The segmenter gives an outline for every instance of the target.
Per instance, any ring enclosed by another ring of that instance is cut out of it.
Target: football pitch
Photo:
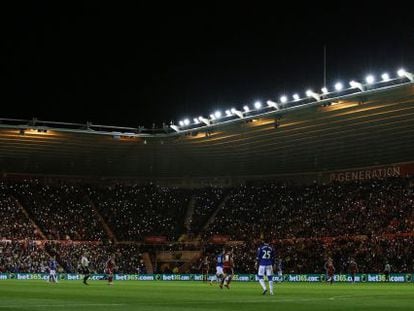
[[[211,286],[205,283],[174,281],[170,282],[148,281],[131,281],[115,282],[114,286],[109,286],[103,281],[91,281],[89,286],[85,286],[81,282],[69,281],[62,281],[57,284],[49,284],[44,281],[26,281],[6,280],[0,282],[0,311],[7,310],[101,310],[124,311],[137,310],[286,310],[414,310],[414,284],[335,284],[331,285],[319,283],[288,283],[276,284],[275,296],[262,296],[260,287],[258,283],[233,283],[231,289],[220,289],[215,285]]]

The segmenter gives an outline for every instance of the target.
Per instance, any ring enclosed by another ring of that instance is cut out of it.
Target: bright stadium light
[[[372,75],[368,75],[365,80],[367,84],[373,84],[375,81],[375,77]]]
[[[221,111],[219,111],[217,110],[214,114],[215,118],[217,118],[217,119],[221,117],[222,115]]]
[[[179,124],[182,128],[185,124],[183,123],[185,122],[181,120],[180,122],[179,120]]]
[[[198,118],[193,118],[193,120],[195,124],[199,124],[200,122]]]
[[[277,103],[270,100],[269,100],[266,102],[269,107],[273,107],[278,110],[280,109]]]
[[[231,108],[231,113],[237,116],[242,119],[243,117],[243,113],[240,111],[234,108]]]
[[[280,97],[280,102],[282,103],[286,103],[288,99],[287,96],[284,95]]]
[[[349,82],[349,83],[352,89],[353,88],[357,88],[361,90],[362,91],[364,91],[364,88],[362,84],[356,81],[353,80]]]
[[[249,112],[250,110],[250,109],[246,104],[244,107],[243,105],[243,109],[245,112]]]
[[[169,126],[175,131],[178,132],[180,131],[178,126],[172,124],[172,125]]]
[[[388,73],[384,73],[381,75],[382,81],[384,81],[385,82],[390,80],[390,77]]]
[[[214,114],[210,114],[210,118],[211,120],[215,120],[216,118]]]
[[[321,91],[324,93],[322,94],[326,94],[329,93],[328,89],[326,87],[322,87],[324,88],[321,88]]]
[[[231,110],[227,109],[225,112],[226,116],[231,116],[232,114]]]
[[[183,122],[185,126],[188,126],[190,124],[190,120],[189,119],[185,119]]]
[[[405,69],[402,68],[397,71],[397,75],[400,77],[404,77],[406,73]]]
[[[414,81],[414,75],[411,73],[406,71],[406,70],[402,68],[397,71],[398,76],[402,78],[402,77],[406,77],[407,78],[411,81]]]
[[[320,95],[316,93],[309,89],[306,92],[306,96],[311,97],[312,97],[318,101],[320,100]]]
[[[201,116],[199,116],[198,119],[199,121],[205,123],[203,124],[209,125],[210,123],[208,119]]]
[[[341,82],[337,82],[334,87],[335,87],[336,92],[337,91],[341,91],[343,88],[343,84]]]
[[[254,104],[255,109],[260,109],[262,107],[262,103],[260,101],[256,101]]]
[[[299,94],[293,94],[292,97],[294,100],[299,100],[300,98]]]

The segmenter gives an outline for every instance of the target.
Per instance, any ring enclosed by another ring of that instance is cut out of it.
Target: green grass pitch
[[[260,287],[258,283],[233,283],[231,290],[223,289],[200,282],[133,281],[115,282],[114,286],[110,287],[103,281],[90,281],[90,286],[85,286],[81,282],[69,281],[62,281],[57,284],[49,284],[43,281],[26,281],[6,280],[0,282],[0,311],[7,310],[77,310],[121,311],[138,310],[142,311],[151,310],[276,310],[387,310],[414,310],[414,284],[335,284],[331,285],[318,283],[290,283],[276,284],[275,296],[262,296]]]

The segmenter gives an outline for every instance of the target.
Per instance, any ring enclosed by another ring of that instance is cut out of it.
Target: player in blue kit
[[[214,281],[217,281],[217,283],[220,283],[223,277],[223,269],[224,255],[224,251],[223,249],[216,257],[216,275],[214,276],[213,277],[210,282],[210,284],[211,286]]]
[[[57,278],[56,274],[57,266],[57,262],[54,256],[51,256],[48,264],[49,272],[49,276],[48,281],[50,282],[57,283]]]
[[[275,257],[274,251],[272,247],[268,243],[264,242],[257,250],[256,263],[256,269],[258,265],[258,274],[259,282],[263,290],[263,295],[267,294],[267,290],[264,278],[265,274],[267,276],[269,285],[269,291],[270,295],[273,295],[273,269]]]

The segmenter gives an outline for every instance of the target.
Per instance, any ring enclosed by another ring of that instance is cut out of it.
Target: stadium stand
[[[2,169],[0,188],[0,271],[44,271],[48,257],[55,254],[63,271],[77,271],[80,254],[86,251],[91,255],[93,271],[102,272],[104,260],[112,253],[116,254],[119,272],[155,271],[173,268],[182,272],[198,270],[198,258],[188,258],[178,267],[158,262],[157,257],[161,252],[179,262],[180,253],[213,255],[225,244],[235,250],[236,272],[254,272],[255,248],[264,236],[273,240],[286,272],[322,273],[324,260],[329,256],[333,258],[338,272],[347,272],[350,257],[356,258],[361,272],[380,271],[387,260],[396,272],[413,272],[414,234],[413,158],[414,110],[414,83],[407,75],[368,85],[360,90],[353,88],[331,100],[306,98],[293,102],[292,106],[265,112],[258,116],[232,115],[232,122],[211,121],[201,128],[175,131],[170,126],[154,133],[116,127],[31,120],[0,119],[0,162]]]
[[[208,241],[215,235],[229,236],[233,244],[240,272],[253,272],[255,247],[264,235],[269,236],[277,247],[279,255],[284,259],[286,272],[320,272],[326,256],[334,258],[340,271],[346,272],[348,260],[353,256],[359,262],[361,271],[379,270],[388,259],[396,270],[406,272],[414,268],[409,256],[413,250],[414,207],[413,182],[412,178],[389,178],[381,180],[355,181],[342,183],[316,184],[299,186],[275,183],[257,183],[219,190],[214,188],[183,190],[152,185],[115,185],[104,187],[79,184],[62,184],[53,187],[36,181],[2,183],[2,201],[1,210],[10,221],[4,223],[1,232],[3,238],[12,242],[4,242],[2,268],[10,271],[41,269],[49,255],[56,254],[61,267],[66,271],[75,273],[81,254],[86,250],[94,260],[93,266],[96,271],[101,271],[109,253],[117,253],[119,269],[124,272],[136,272],[142,259],[142,253],[149,250],[144,244],[147,236],[166,236],[166,241],[176,243],[180,235],[186,233],[183,225],[185,209],[190,193],[196,198],[196,215],[201,216],[193,225],[199,233],[222,200],[224,192],[228,191],[229,198],[223,208],[219,210],[210,226],[201,235],[201,242],[208,253],[214,253],[219,246],[210,245]],[[81,203],[80,189],[84,187],[114,230],[118,240],[127,242],[114,245],[97,225],[89,206]],[[23,205],[38,224],[52,239],[45,243],[36,244],[30,241],[38,239],[29,220],[19,213],[14,201],[7,194],[20,195]],[[175,250],[184,250],[182,246]]]

